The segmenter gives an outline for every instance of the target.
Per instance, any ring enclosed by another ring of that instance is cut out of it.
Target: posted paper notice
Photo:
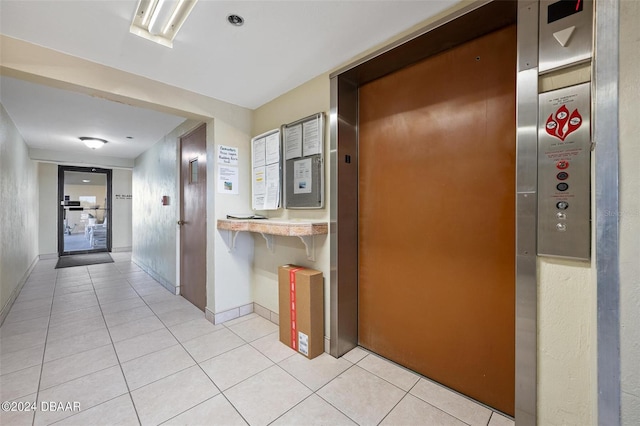
[[[226,166],[220,165],[218,168],[218,193],[229,194],[238,194],[238,185],[239,187],[238,180],[238,167]]]
[[[294,162],[294,186],[293,190],[294,194],[312,193],[312,175],[311,171],[312,163],[311,157],[307,159],[299,160]]]

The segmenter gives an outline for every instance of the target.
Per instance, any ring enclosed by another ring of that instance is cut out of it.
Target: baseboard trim
[[[248,315],[254,312],[254,306],[253,302],[248,304],[242,305],[234,308],[216,313],[212,311],[207,307],[205,307],[205,318],[214,324],[220,324],[224,322],[232,320],[240,317]]]
[[[10,310],[14,303],[27,280],[41,256],[36,256],[28,268],[19,281],[17,285],[12,292],[7,302],[4,306],[0,312],[0,326],[2,325]]]
[[[170,292],[177,295],[179,294],[179,286],[177,287],[173,284],[157,273],[151,268],[138,259],[132,257],[131,261],[138,266],[144,271],[157,281]]]
[[[112,252],[131,252],[132,250],[132,246],[127,246],[129,247],[112,247]]]

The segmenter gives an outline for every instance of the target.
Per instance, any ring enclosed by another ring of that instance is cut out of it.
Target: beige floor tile
[[[99,294],[98,298],[100,305],[102,305],[116,302],[131,299],[139,299],[140,297],[130,286],[128,290],[123,290],[116,292],[106,294]]]
[[[406,391],[408,391],[416,384],[420,377],[416,374],[391,362],[372,354],[369,354],[357,363],[358,366],[378,376],[400,388]]]
[[[358,363],[358,362],[369,354],[369,352],[368,352],[363,349],[359,347],[355,347],[355,348],[343,355],[342,358],[354,364]]]
[[[227,400],[223,395],[220,394],[210,399],[167,421],[163,426],[201,425],[214,426],[246,426],[247,424],[231,404]]]
[[[450,426],[465,426],[465,423],[454,417],[442,411],[414,396],[408,393],[380,424],[385,426],[408,425],[427,425]]]
[[[146,307],[145,301],[139,298],[137,299],[129,299],[122,301],[112,302],[114,303],[103,304],[100,306],[102,311],[105,315],[114,314],[118,312],[127,311],[135,308]]]
[[[163,328],[158,330],[115,343],[116,352],[121,363],[176,345],[178,342],[166,328]]]
[[[400,389],[359,367],[353,366],[328,384],[318,391],[318,395],[327,401],[361,426],[376,425],[383,419],[404,396],[405,392]]]
[[[38,399],[40,405],[43,401],[70,403],[79,402],[80,411],[75,410],[63,411],[44,411],[39,409],[35,418],[35,425],[42,425],[49,424],[67,417],[81,413],[106,401],[127,393],[127,388],[119,366],[113,366],[45,390],[41,390]]]
[[[150,304],[149,306],[152,311],[157,314],[173,311],[184,308],[189,308],[193,306],[193,305],[181,296],[174,296],[171,300]]]
[[[61,306],[67,304],[84,302],[94,304],[92,303],[97,302],[97,298],[95,292],[92,287],[85,291],[61,294],[56,291],[53,301],[54,311],[56,306]]]
[[[91,281],[90,277],[86,276],[87,277],[72,278],[68,278],[57,280],[55,285],[56,289],[65,288],[69,288],[86,285],[92,285],[92,281]]]
[[[18,406],[11,407],[11,411],[0,410],[0,425],[15,426],[32,426],[35,413],[37,408],[36,393],[34,393],[28,396],[11,400],[16,403],[20,403],[22,409],[26,404],[29,408],[28,409],[18,410]]]
[[[230,327],[237,324],[260,317],[257,313],[252,313],[247,315],[241,316],[232,320],[227,321],[222,324],[226,326]]]
[[[161,329],[165,329],[164,324],[155,316],[148,316],[134,321],[108,328],[113,342],[118,342]]]
[[[356,424],[346,416],[321,398],[314,394],[309,397],[296,406],[272,423],[273,426],[297,426],[301,425],[310,426],[356,426]]]
[[[102,313],[99,306],[90,307],[68,312],[55,314],[52,315],[50,321],[50,327],[55,327],[64,324],[73,325],[84,322],[86,320],[97,317],[102,317]]]
[[[279,333],[276,332],[254,341],[250,344],[273,361],[277,363],[298,353],[284,344],[279,340]]]
[[[181,346],[177,345],[121,364],[130,390],[136,389],[185,369],[196,364],[190,356]]]
[[[67,418],[54,424],[57,426],[73,426],[102,425],[135,426],[139,425],[138,418],[129,394],[125,394],[86,410],[82,410],[80,413]]]
[[[40,388],[41,390],[49,388],[104,369],[118,364],[113,345],[109,344],[104,346],[52,361],[46,362],[43,366]]]
[[[25,349],[0,355],[0,375],[4,375],[41,364],[43,359],[43,355],[45,344]]]
[[[488,426],[514,426],[515,424],[514,420],[513,420],[502,415],[496,412],[493,412],[490,419],[489,424]]]
[[[247,342],[251,342],[258,339],[273,333],[279,331],[278,326],[271,322],[261,317],[256,318],[229,326],[227,327]]]
[[[4,324],[8,324],[36,318],[49,317],[50,313],[50,304],[49,306],[41,307],[19,311],[15,311],[11,310],[5,319]]]
[[[144,290],[146,291],[137,290],[146,303],[151,304],[169,301],[177,296],[167,291],[166,289],[162,288],[163,289],[151,290]]]
[[[273,365],[273,362],[249,345],[245,345],[203,362],[200,365],[207,374],[221,390],[225,390]]]
[[[62,313],[82,309],[93,306],[98,306],[97,298],[93,295],[93,299],[81,300],[59,303],[54,302],[51,311],[54,314]]]
[[[230,331],[226,329],[222,329],[185,342],[184,341],[183,345],[195,360],[199,363],[245,344],[246,342]]]
[[[93,291],[94,288],[92,284],[82,284],[73,286],[61,287],[56,288],[55,292],[56,296],[68,294],[80,293],[89,291]]]
[[[225,395],[248,423],[253,426],[260,426],[268,424],[283,414],[312,393],[303,385],[277,366],[273,366],[229,389],[224,391]]]
[[[168,327],[197,319],[204,318],[204,313],[196,308],[184,307],[179,309],[161,313],[157,314],[157,315],[166,326]]]
[[[29,289],[23,287],[19,295],[16,299],[14,303],[18,303],[40,299],[48,299],[52,300],[54,292],[54,286],[46,288],[35,288]]]
[[[50,299],[37,299],[29,301],[21,302],[15,302],[12,306],[11,311],[15,313],[25,311],[36,309],[48,310],[51,306],[52,302]]]
[[[73,355],[110,344],[111,340],[107,329],[105,327],[83,334],[70,336],[68,337],[47,342],[44,360],[47,362]]]
[[[280,366],[312,390],[316,391],[353,365],[349,362],[339,358],[337,359],[328,354],[324,353],[319,356],[311,360],[300,354],[290,357],[279,363]]]
[[[194,366],[150,384],[131,393],[142,425],[157,425],[185,411],[218,394],[220,392],[198,366]]]
[[[184,342],[225,328],[221,325],[215,325],[204,318],[200,318],[190,321],[171,326],[169,329],[180,342]]]
[[[0,338],[0,355],[1,355],[37,346],[40,346],[44,344],[47,336],[47,329],[37,331]]]
[[[140,306],[132,309],[121,311],[114,312],[104,313],[104,317],[107,324],[110,327],[126,323],[143,318],[148,316],[152,316],[155,314],[146,306]]]
[[[409,393],[444,411],[470,425],[486,425],[488,424],[492,411],[473,401],[428,380],[424,379],[420,379],[416,385]]]
[[[8,337],[17,335],[45,330],[48,328],[48,318],[44,317],[37,318],[23,321],[6,324],[3,324],[0,328],[0,339]]]
[[[91,332],[95,332],[101,330],[106,330],[106,326],[102,316],[96,316],[80,321],[69,321],[51,326],[49,328],[47,339],[47,343],[57,340],[63,339],[74,336],[87,334]]]
[[[38,365],[0,376],[0,380],[1,384],[0,389],[0,401],[13,401],[31,394],[38,390],[38,383],[40,378],[41,366],[39,365]]]

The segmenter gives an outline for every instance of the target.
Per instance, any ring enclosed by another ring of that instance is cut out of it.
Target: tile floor
[[[115,263],[54,270],[55,260],[39,261],[0,329],[0,401],[35,403],[36,410],[29,412],[0,412],[0,425],[19,425],[251,425],[513,425],[511,420],[358,347],[338,360],[326,354],[310,361],[279,342],[277,326],[254,313],[219,325],[210,324],[200,311],[181,297],[172,295],[131,261],[129,253],[112,253]],[[43,402],[71,403],[69,407],[42,406]],[[81,410],[75,410],[72,403],[78,403]]]

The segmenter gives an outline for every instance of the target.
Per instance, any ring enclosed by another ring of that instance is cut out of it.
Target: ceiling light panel
[[[139,36],[168,47],[172,47],[174,38],[198,0],[139,0],[132,23],[130,28],[130,32]]]

